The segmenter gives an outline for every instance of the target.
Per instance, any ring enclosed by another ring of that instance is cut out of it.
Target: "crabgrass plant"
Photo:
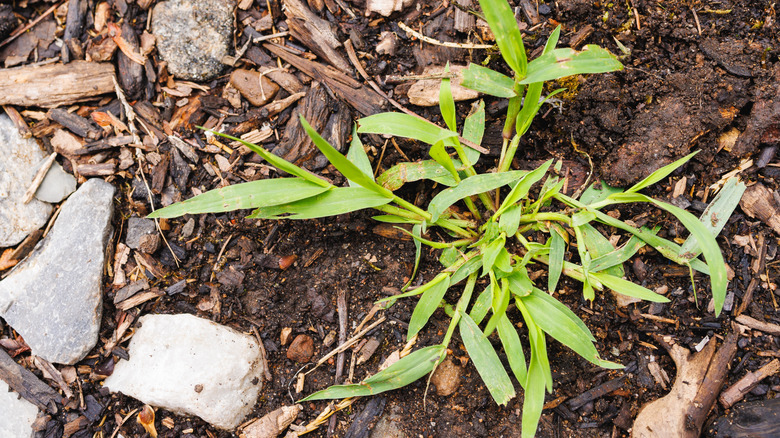
[[[509,99],[502,151],[497,167],[490,172],[478,173],[474,166],[481,154],[467,144],[481,144],[485,121],[484,103],[478,103],[458,130],[449,77],[441,80],[440,108],[445,127],[402,113],[379,113],[359,120],[346,156],[328,143],[301,117],[300,122],[317,147],[349,182],[340,188],[256,145],[218,133],[213,133],[241,142],[290,177],[254,181],[217,189],[154,212],[151,217],[175,217],[187,214],[253,209],[250,218],[303,220],[338,215],[362,209],[378,210],[374,220],[407,226],[416,246],[416,271],[423,244],[441,250],[441,272],[420,287],[406,287],[402,294],[382,300],[391,303],[404,297],[420,296],[408,326],[408,338],[417,335],[440,306],[450,318],[449,328],[440,343],[419,349],[358,384],[334,386],[308,396],[306,400],[367,396],[402,387],[432,372],[444,358],[456,329],[482,379],[496,403],[504,405],[517,394],[514,384],[488,337],[497,332],[511,372],[524,391],[522,436],[533,437],[544,405],[545,391],[552,391],[553,382],[547,350],[548,335],[594,364],[614,370],[623,366],[600,358],[593,335],[583,321],[555,297],[562,274],[581,282],[584,300],[595,300],[596,291],[608,290],[649,301],[665,303],[669,299],[624,278],[623,263],[648,244],[668,259],[710,275],[716,313],[723,307],[727,283],[724,261],[711,229],[685,210],[642,194],[642,189],[660,181],[691,158],[692,154],[660,169],[625,191],[595,184],[576,199],[561,192],[567,182],[552,172],[557,166],[550,160],[532,171],[509,169],[521,139],[545,100],[541,95],[545,82],[572,75],[615,71],[623,67],[607,50],[591,45],[580,51],[556,47],[561,28],[552,31],[542,55],[528,63],[521,35],[509,5],[503,0],[479,0],[482,9],[513,78],[473,63],[464,72],[463,85],[489,95]],[[429,145],[430,160],[397,164],[376,178],[358,133],[373,133],[409,138]],[[608,206],[629,202],[650,203],[676,216],[692,236],[685,248],[658,235],[658,229],[638,228],[602,212]],[[423,208],[393,193],[405,183],[425,179],[447,186]],[[611,227],[626,232],[625,243],[616,248],[600,230]],[[547,268],[546,283],[532,279],[528,269],[542,266]],[[432,240],[427,230],[436,226],[449,236],[445,241]],[[460,291],[452,303],[444,299],[449,290]],[[527,347],[523,345],[518,327],[527,332]],[[465,209],[455,208],[461,201]]]

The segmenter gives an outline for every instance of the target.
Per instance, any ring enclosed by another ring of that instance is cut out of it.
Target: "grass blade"
[[[521,199],[525,198],[533,185],[540,180],[546,173],[553,161],[552,159],[544,163],[536,169],[526,174],[522,178],[509,193],[499,209],[495,212],[496,216],[501,214]]]
[[[491,343],[484,335],[472,318],[467,313],[462,313],[459,325],[461,337],[468,353],[485,385],[496,403],[503,406],[516,395],[515,390],[498,356]]]
[[[405,162],[397,164],[384,172],[377,178],[377,182],[389,190],[394,191],[398,189],[408,182],[412,182],[424,179],[432,180],[441,184],[448,186],[453,186],[458,184],[449,172],[445,168],[435,161],[431,160],[425,160],[417,162]]]
[[[360,396],[369,396],[406,386],[431,372],[444,351],[446,347],[442,345],[433,345],[413,352],[395,363],[386,369],[366,379],[360,384],[332,386],[324,390],[316,392],[303,399],[302,401],[309,401],[327,399],[335,399]]]
[[[579,227],[582,234],[584,244],[591,258],[591,262],[588,267],[589,271],[593,271],[592,260],[616,251],[609,240],[590,224],[586,224]],[[610,274],[621,277],[625,274],[622,264],[617,263],[601,269]]]
[[[738,177],[731,177],[719,192],[705,209],[700,218],[703,225],[710,231],[713,236],[717,236],[723,228],[739,203],[746,189],[746,185],[739,181]],[[693,257],[698,256],[701,252],[694,236],[689,236],[680,249],[680,255],[686,257]]]
[[[441,81],[439,99],[440,112],[445,123],[451,131],[457,131],[455,102],[451,90],[451,81],[449,77],[443,77]],[[450,72],[449,62],[446,63],[444,73],[447,76]]]
[[[590,205],[604,200],[612,194],[624,192],[622,189],[609,186],[602,180],[594,181],[587,189],[583,191],[579,199],[580,202],[586,205]]]
[[[561,48],[553,50],[529,62],[527,75],[521,80],[519,84],[529,84],[548,81],[570,76],[582,74],[601,73],[622,70],[623,66],[617,58],[607,50],[595,45],[587,45],[581,52],[570,48]]]
[[[563,268],[563,264],[566,247],[566,243],[556,226],[551,226],[550,231],[551,231],[549,260],[548,283],[548,290],[550,293],[554,293],[557,287]]]
[[[457,137],[457,133],[442,128],[432,123],[404,113],[398,113],[388,112],[373,115],[358,120],[358,132],[390,135],[418,140],[431,145],[448,138]]]
[[[480,294],[474,304],[469,314],[472,319],[476,324],[480,324],[490,310],[491,308],[493,296],[493,288],[490,284]]]
[[[662,180],[678,168],[683,165],[700,151],[696,151],[682,158],[655,171],[641,181],[625,191],[627,193],[637,192]]]
[[[522,411],[521,434],[522,438],[535,438],[539,421],[543,410],[545,394],[545,375],[540,361],[536,358],[539,354],[532,344],[531,351],[531,358],[527,375],[527,380],[524,386],[525,391]]]
[[[605,270],[615,266],[620,266],[634,256],[638,250],[646,245],[646,243],[636,236],[632,236],[627,243],[615,250],[592,259],[589,267],[591,272],[597,272]],[[660,228],[657,228],[651,232],[655,233]],[[622,274],[616,276],[624,276],[624,269]]]
[[[462,86],[485,94],[502,98],[510,98],[518,96],[514,90],[514,83],[513,79],[507,76],[486,67],[483,67],[477,64],[471,63],[462,72],[463,79],[461,83]]]
[[[356,126],[353,126],[352,135],[352,139],[346,158],[351,162],[367,176],[373,180],[373,171],[372,166],[361,141],[357,133]],[[360,185],[350,180],[349,183],[351,186]]]
[[[331,187],[331,184],[308,171],[293,164],[275,155],[259,146],[236,137],[209,130],[212,134],[238,142],[242,144],[259,155],[273,166],[287,173],[301,178],[323,187]]]
[[[328,160],[337,169],[347,178],[351,181],[386,198],[393,199],[395,194],[381,186],[374,181],[373,177],[366,174],[356,165],[350,161],[323,138],[311,127],[302,115],[300,115],[300,121],[305,130],[316,146]]]
[[[512,324],[507,316],[503,315],[498,321],[497,330],[511,368],[515,377],[521,385],[525,385],[527,377],[527,365],[520,338],[515,328]]]
[[[480,100],[476,105],[472,105],[472,112],[465,118],[462,136],[465,140],[481,146],[485,130],[485,106],[484,101]],[[476,164],[480,156],[480,152],[476,150],[464,145],[464,152],[471,165]]]
[[[272,206],[259,208],[253,211],[249,218],[272,219],[309,219],[333,216],[363,209],[375,207],[389,203],[392,200],[362,187],[336,187],[321,194],[294,202]]]
[[[487,22],[494,35],[501,54],[505,61],[520,79],[526,75],[527,60],[521,34],[514,15],[506,0],[479,0],[479,3],[485,16]]]
[[[671,301],[666,297],[661,295],[630,281],[602,272],[595,273],[591,272],[590,276],[594,278],[610,289],[620,294],[641,299],[646,301],[664,303]]]
[[[709,230],[692,214],[676,206],[636,193],[626,193],[611,196],[610,199],[622,202],[648,202],[673,214],[691,233],[697,240],[709,268],[711,284],[716,316],[720,315],[726,295],[728,282],[724,259],[716,240]]]
[[[449,275],[445,274],[443,278],[423,293],[413,312],[408,328],[407,339],[411,339],[423,328],[440,304],[450,284],[450,280]]]
[[[492,173],[476,175],[462,180],[458,186],[446,189],[435,196],[429,205],[428,210],[432,217],[432,222],[436,221],[446,209],[456,202],[466,197],[471,196],[490,191],[515,181],[522,177],[528,172],[524,171],[510,171],[501,173]]]
[[[151,218],[168,218],[177,217],[187,214],[217,213],[241,209],[257,208],[289,203],[321,194],[330,189],[300,178],[280,178],[254,181],[216,189],[158,210],[147,216]]]

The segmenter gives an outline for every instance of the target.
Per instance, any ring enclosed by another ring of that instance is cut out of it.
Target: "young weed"
[[[488,337],[497,332],[511,372],[524,391],[522,437],[534,437],[547,391],[552,391],[553,381],[547,351],[548,335],[595,365],[613,369],[623,366],[600,358],[592,333],[578,316],[554,297],[562,274],[582,283],[584,299],[594,300],[596,291],[610,290],[649,301],[668,302],[667,298],[624,278],[623,264],[647,244],[672,261],[710,275],[716,313],[720,313],[725,299],[727,282],[724,261],[714,237],[719,230],[707,226],[687,211],[639,193],[687,162],[695,153],[660,169],[626,191],[593,184],[576,199],[561,193],[566,182],[551,172],[552,159],[534,170],[509,170],[520,141],[544,102],[562,89],[542,97],[544,82],[574,75],[608,72],[623,69],[616,57],[604,49],[590,44],[581,51],[556,47],[561,27],[554,29],[541,56],[529,62],[514,15],[505,0],[479,0],[483,11],[503,58],[513,73],[511,77],[472,63],[464,72],[463,85],[489,95],[509,99],[500,158],[495,172],[479,173],[474,168],[481,154],[467,144],[481,145],[485,121],[484,105],[481,101],[458,129],[449,78],[441,80],[440,109],[446,128],[402,113],[379,113],[359,120],[346,157],[330,145],[301,117],[300,122],[319,149],[348,180],[347,187],[336,187],[313,174],[254,145],[220,133],[213,133],[242,143],[291,177],[250,182],[218,189],[156,211],[149,217],[174,217],[188,214],[253,209],[250,218],[277,219],[310,219],[337,215],[363,209],[379,210],[376,221],[411,225],[419,263],[422,244],[441,250],[442,271],[426,284],[385,300],[390,303],[408,296],[420,296],[411,318],[407,336],[412,338],[425,326],[436,309],[443,306],[451,322],[440,344],[421,348],[358,384],[334,386],[310,395],[304,401],[372,395],[403,387],[432,372],[443,359],[457,329],[474,365],[496,403],[504,405],[516,395],[514,384]],[[374,179],[370,161],[357,134],[372,133],[409,138],[429,145],[429,160],[398,164]],[[637,228],[604,213],[604,207],[629,202],[645,202],[670,212],[690,231],[692,238],[682,247],[657,235],[657,229]],[[425,179],[445,186],[424,209],[393,193],[405,183]],[[595,225],[617,228],[632,236],[616,249]],[[538,284],[529,276],[528,267],[547,267],[546,284]],[[447,241],[433,241],[424,237],[430,227],[439,227],[452,238]],[[462,291],[454,304],[442,299],[451,287]],[[528,350],[524,348],[517,328],[520,321],[527,332]],[[462,214],[452,206],[462,202],[468,211]],[[507,312],[511,304],[520,312]]]

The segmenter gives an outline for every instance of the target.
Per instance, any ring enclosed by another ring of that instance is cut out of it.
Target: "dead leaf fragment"
[[[244,427],[239,432],[240,438],[275,438],[289,426],[297,417],[298,413],[302,410],[302,406],[297,405],[291,406],[284,406],[269,413],[259,419],[253,421]]]

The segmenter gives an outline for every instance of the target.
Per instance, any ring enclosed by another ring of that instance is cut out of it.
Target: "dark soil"
[[[687,177],[686,192],[677,200],[696,215],[704,209],[706,188],[749,157],[755,160],[778,141],[777,95],[772,92],[778,81],[778,27],[773,1],[623,1],[558,0],[538,3],[541,25],[531,26],[519,12],[530,54],[537,54],[556,24],[564,26],[560,46],[567,46],[579,30],[592,25],[593,31],[583,43],[601,45],[621,55],[616,40],[628,49],[621,72],[560,81],[568,89],[561,110],[546,106],[521,144],[516,167],[552,157],[566,160],[565,172],[580,183],[586,178],[591,159],[597,175],[614,185],[626,186],[693,150],[702,150],[690,163],[648,192],[658,198],[669,198],[674,183]],[[294,393],[294,379],[302,364],[288,360],[280,339],[283,327],[314,338],[315,361],[334,347],[322,345],[329,332],[338,331],[337,294],[345,293],[350,333],[378,300],[400,289],[411,276],[415,246],[408,240],[387,237],[366,211],[323,220],[271,222],[245,219],[244,212],[188,217],[167,221],[166,237],[182,262],[178,267],[167,248],[154,253],[162,275],[144,273],[159,290],[187,279],[184,291],[141,304],[133,313],[192,313],[249,333],[255,325],[264,342],[273,379],[266,383],[255,414],[262,415],[334,383],[335,363],[329,362],[307,377],[303,393]],[[710,298],[708,278],[696,277],[697,303],[687,272],[648,249],[626,265],[629,278],[651,289],[668,285],[670,304],[641,303],[619,308],[611,294],[599,295],[592,304],[583,300],[579,283],[565,281],[560,297],[593,330],[601,356],[627,365],[621,372],[598,369],[554,341],[549,340],[555,387],[539,426],[538,437],[626,437],[641,406],[668,392],[648,372],[648,362],[658,361],[673,382],[676,368],[652,335],[670,335],[691,348],[707,336],[724,337],[752,279],[759,279],[743,312],[767,322],[780,323],[774,291],[778,274],[776,233],[737,209],[718,240],[734,276],[728,290],[734,294],[734,308],[717,318],[707,309]],[[386,18],[363,17],[363,1],[346,2],[357,15],[355,19],[339,8],[319,14],[336,25],[341,40],[352,39],[370,76],[403,105],[438,123],[438,109],[410,107],[405,95],[409,83],[385,84],[385,75],[419,74],[427,64],[483,62],[488,52],[440,48],[409,39],[396,23],[401,21],[441,41],[465,42],[470,36],[453,30],[454,5],[427,1]],[[385,395],[385,413],[393,412],[406,436],[519,437],[522,395],[500,408],[490,397],[457,337],[450,346],[457,363],[465,365],[460,387],[446,398],[426,389],[425,379]],[[163,141],[146,155],[158,153],[159,162],[144,167],[145,176],[162,182],[154,190],[156,204],[192,197],[192,188],[204,190],[269,174],[251,155],[221,152],[234,166],[217,178],[202,166],[178,168],[175,148]],[[106,393],[90,369],[122,356],[126,342],[112,352],[103,351],[104,340],[80,366],[83,394],[105,407],[100,418],[78,427],[75,436],[112,435],[121,416],[141,405],[137,400]],[[354,369],[355,382],[374,372],[390,353],[402,347],[415,299],[402,299],[384,313],[388,320],[366,336],[382,341],[371,360]],[[124,241],[125,219],[151,211],[137,164],[109,177],[120,188],[114,245]],[[204,96],[192,117],[175,128],[185,138],[204,139],[192,126],[250,111],[250,105],[230,109],[222,96],[230,71],[208,85],[211,91],[191,94]],[[749,333],[743,337],[727,385],[765,364],[780,346],[776,337]],[[157,411],[160,436],[235,436],[214,429],[200,420]],[[644,206],[620,208],[621,218],[661,226],[666,238],[687,237],[682,227],[670,217]],[[483,166],[491,167],[500,148],[505,103],[486,97],[489,125],[484,144],[494,155],[483,158]],[[338,414],[334,436],[367,436],[367,430],[348,431],[369,400],[361,400]],[[393,146],[376,137],[363,140],[374,147],[373,166],[385,169],[402,159]],[[780,169],[770,157],[768,166],[747,168],[741,178],[777,188]],[[116,289],[107,276],[102,340],[112,337],[120,314],[111,302]],[[450,320],[439,310],[420,336],[416,348],[438,343]],[[588,390],[616,378],[622,379],[617,389],[574,410],[568,401]],[[237,47],[247,40],[245,25],[266,12],[265,0],[238,12]],[[147,12],[124,0],[115,0],[115,10],[130,18],[139,36],[147,21]],[[378,55],[373,50],[383,31],[397,32],[400,39],[396,56]],[[746,400],[773,399],[780,390],[780,377],[765,378]],[[412,183],[402,191],[423,206],[438,188]],[[431,279],[438,264],[436,251],[424,250],[418,281]],[[80,416],[77,401],[47,425],[53,431]],[[297,424],[310,422],[327,406],[326,402],[305,403]],[[719,137],[733,128],[750,133],[733,146],[720,150]],[[281,137],[293,115],[294,105],[269,121]],[[30,1],[14,10],[27,20],[49,5]],[[361,116],[328,91],[330,113],[349,111],[353,119]],[[307,168],[322,168],[323,161],[302,151],[294,157]],[[126,438],[145,434],[133,419],[120,429]],[[412,160],[424,156],[421,146],[398,142]],[[275,269],[273,256],[298,258],[288,270]],[[152,83],[150,102],[165,102],[163,91]],[[734,236],[746,236],[766,246],[740,245]],[[195,220],[194,232],[184,238],[180,233],[188,220]],[[43,127],[33,132],[46,144],[52,132]],[[277,8],[274,17],[277,31],[288,28]],[[201,162],[215,165],[214,154],[199,151]],[[321,173],[339,183],[343,179],[327,166]],[[712,421],[726,412],[718,404],[709,417]],[[264,145],[271,150],[283,141],[270,137]],[[459,120],[468,112],[468,103],[459,104]],[[171,106],[160,116],[167,122],[173,118]],[[490,66],[503,70],[502,61],[494,56]],[[327,436],[327,424],[310,436]],[[171,417],[173,428],[161,425],[160,420]],[[286,40],[305,50],[306,42]],[[305,74],[296,73],[301,82],[311,82]]]

